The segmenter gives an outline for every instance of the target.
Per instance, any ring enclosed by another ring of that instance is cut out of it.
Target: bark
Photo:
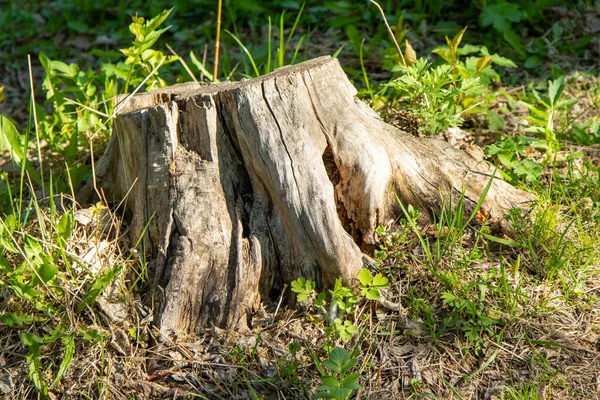
[[[247,323],[247,316],[268,296],[278,295],[283,285],[301,276],[315,280],[321,288],[332,285],[339,275],[349,285],[369,258],[360,251],[377,243],[376,226],[400,215],[397,198],[429,215],[437,215],[445,204],[456,204],[463,193],[466,216],[474,209],[492,175],[494,169],[439,140],[417,138],[384,123],[376,113],[355,97],[356,91],[343,72],[337,60],[323,57],[246,81],[199,86],[192,84],[179,85],[135,97],[123,106],[115,120],[115,132],[102,159],[97,163],[97,186],[111,199],[124,200],[130,219],[130,232],[135,239],[147,228],[145,246],[152,273],[158,320],[162,329],[189,333],[212,324],[222,327],[241,327]],[[475,222],[501,222],[509,208],[526,205],[530,196],[495,177]],[[84,196],[93,192],[90,183]]]

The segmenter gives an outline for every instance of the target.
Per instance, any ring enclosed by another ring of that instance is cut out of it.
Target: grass
[[[600,287],[600,157],[596,144],[600,142],[600,93],[597,72],[584,50],[591,40],[581,26],[566,34],[570,19],[584,21],[597,10],[588,1],[565,9],[566,15],[524,3],[472,2],[460,12],[449,3],[420,1],[410,9],[391,11],[391,3],[381,2],[405,55],[418,52],[403,66],[375,7],[368,4],[333,3],[223,2],[220,79],[256,76],[321,52],[338,54],[351,77],[367,88],[359,93],[386,117],[416,120],[415,135],[439,135],[494,162],[505,178],[537,195],[530,212],[512,211],[506,221],[510,235],[500,237],[490,226],[470,224],[478,208],[467,214],[459,197],[453,212],[444,210],[438,219],[424,226],[417,212],[407,203],[397,221],[378,227],[379,246],[373,254],[378,264],[362,274],[356,290],[339,286],[319,297],[307,281],[290,287],[306,303],[297,309],[267,304],[253,316],[252,332],[228,332],[213,328],[194,338],[163,337],[153,325],[152,312],[140,299],[148,283],[147,259],[126,239],[118,205],[99,203],[83,210],[74,196],[81,184],[92,177],[94,162],[112,131],[113,97],[191,79],[188,72],[212,81],[210,40],[214,34],[214,6],[200,24],[191,4],[175,1],[172,13],[159,1],[143,14],[156,18],[129,18],[144,2],[115,6],[108,0],[67,2],[57,0],[25,7],[13,2],[0,12],[0,18],[21,21],[26,28],[0,33],[0,46],[14,57],[1,68],[27,78],[36,95],[17,95],[18,78],[3,80],[0,125],[2,156],[0,240],[0,393],[11,398],[117,399],[138,398],[312,398],[319,393],[340,398],[462,398],[543,399],[598,398],[600,324],[598,298]],[[47,39],[52,33],[87,40],[113,31],[109,46],[91,46],[84,56],[74,57],[73,47],[57,47]],[[185,65],[162,48],[167,41],[188,61]],[[40,55],[25,68],[26,52]],[[447,128],[462,124],[457,137]],[[91,18],[101,9],[106,18]],[[65,24],[59,11],[72,17]]]

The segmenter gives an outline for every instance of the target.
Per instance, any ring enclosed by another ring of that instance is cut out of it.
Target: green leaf
[[[302,277],[299,278],[291,282],[291,290],[296,293],[303,293],[305,290],[306,283],[306,279]]]
[[[504,38],[519,55],[521,58],[525,58],[527,55],[526,47],[522,44],[520,36],[512,30],[507,30],[502,33]]]
[[[480,58],[479,57],[477,64],[477,71],[481,71],[491,65],[493,59],[492,56],[484,56]]]
[[[71,209],[62,215],[57,225],[57,233],[60,238],[66,242],[70,239],[73,231],[73,214]]]
[[[77,65],[73,63],[69,65],[61,61],[52,60],[50,63],[51,68],[61,73],[65,77],[72,79],[76,78],[79,72],[79,69]]]
[[[61,362],[55,378],[51,385],[52,388],[57,385],[60,381],[66,372],[72,361],[75,352],[75,348],[74,335],[70,335],[64,342],[65,347],[62,361]]]
[[[456,62],[456,58],[450,49],[446,48],[438,48],[431,51],[436,54],[437,54],[443,58],[448,64],[452,65]]]
[[[481,54],[484,55],[491,55],[492,58],[492,62],[497,65],[503,66],[505,67],[516,68],[517,66],[511,59],[504,57],[501,56],[497,54],[489,54],[487,47],[483,46],[482,47]]]
[[[92,306],[97,298],[104,290],[118,275],[122,269],[122,265],[118,264],[112,268],[107,270],[101,275],[97,277],[90,287],[86,295],[84,296],[83,301],[77,308],[76,311],[80,312],[84,309],[86,304]]]
[[[477,231],[481,236],[487,240],[488,240],[501,244],[508,246],[515,247],[522,247],[523,245],[522,243],[514,241],[513,240],[500,238],[483,232],[481,231]]]
[[[335,372],[343,372],[342,369],[345,364],[352,360],[350,353],[343,348],[337,347],[331,351],[329,355],[328,360],[323,361],[323,365],[329,369]]]
[[[358,278],[361,284],[366,286],[370,284],[372,281],[372,276],[370,272],[367,268],[363,268],[360,272],[358,276]]]
[[[518,5],[509,3],[503,3],[491,4],[484,7],[480,17],[480,23],[484,26],[492,25],[497,31],[503,33],[511,28],[511,23],[521,21],[523,14],[520,10]]]
[[[519,176],[530,182],[535,181],[541,177],[542,173],[542,166],[534,161],[530,160],[524,160],[517,164],[513,168],[513,172]]]
[[[25,157],[26,146],[27,142],[27,136],[19,134],[12,120],[0,114],[0,149],[9,152],[9,153],[16,163],[20,164]]]
[[[346,376],[343,380],[341,384],[342,387],[351,389],[358,390],[362,389],[362,385],[361,387],[357,382],[360,375],[359,373],[354,373]]]
[[[372,300],[376,301],[380,299],[380,293],[378,289],[376,288],[371,288],[366,291],[365,296],[368,300]]]
[[[198,69],[209,81],[213,81],[213,74],[208,71],[205,67],[203,63],[197,58],[193,51],[190,51],[189,55],[192,62]]]
[[[468,27],[466,25],[462,30],[457,33],[449,44],[449,46],[454,54],[456,54],[460,43],[464,34]]]
[[[42,338],[34,334],[28,333],[21,333],[21,342],[22,342],[24,346],[28,347],[29,351],[29,353],[35,355],[35,354],[39,354],[39,348],[40,344],[43,344],[44,342]]]
[[[36,389],[39,394],[45,399],[48,395],[48,388],[43,375],[41,363],[37,356],[33,356],[35,357],[31,357],[28,374]]]
[[[37,270],[37,274],[32,281],[32,286],[36,286],[41,283],[47,283],[55,277],[58,272],[58,267],[52,262],[44,262],[39,265],[36,269]]]
[[[372,284],[372,285],[381,288],[388,287],[388,279],[385,277],[380,273],[377,273],[373,279]]]
[[[314,302],[314,305],[318,307],[320,307],[324,306],[326,298],[326,294],[324,292],[320,292],[317,296]]]
[[[341,388],[332,388],[324,386],[319,387],[320,392],[315,395],[315,398],[330,398],[338,400],[343,400],[347,399],[351,392],[351,389]]]
[[[557,105],[562,94],[564,89],[565,84],[564,80],[564,76],[560,76],[559,78],[553,81],[548,81],[548,96],[550,101],[550,105],[553,109]]]
[[[538,56],[534,55],[527,58],[523,66],[527,69],[532,69],[536,68],[541,65],[543,60]]]
[[[4,324],[10,328],[28,326],[32,324],[35,320],[34,316],[29,314],[21,313],[7,313],[0,316],[0,320]]]
[[[492,131],[501,131],[504,129],[505,125],[503,118],[498,114],[492,111],[488,111],[487,116],[488,124],[488,128]]]
[[[342,386],[338,379],[334,376],[321,376],[321,382],[325,385],[335,388],[340,387]]]
[[[341,372],[344,373],[356,365],[355,364],[359,361],[355,358],[350,358],[350,359],[345,361],[342,365],[341,368]],[[355,332],[358,333],[358,331]]]

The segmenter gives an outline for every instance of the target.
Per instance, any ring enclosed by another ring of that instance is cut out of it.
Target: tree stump
[[[375,112],[355,97],[356,91],[335,59],[324,57],[280,69],[259,78],[232,83],[178,85],[133,97],[115,118],[115,132],[102,159],[97,163],[97,188],[103,190],[109,199],[124,200],[130,219],[130,234],[137,239],[147,226],[145,251],[149,259],[156,310],[161,329],[190,333],[206,326],[239,327],[247,323],[246,317],[268,296],[278,297],[283,285],[299,277],[315,280],[320,287],[329,287],[340,276],[350,285],[368,258],[360,248],[377,243],[376,226],[400,215],[397,198],[431,216],[439,213],[448,195],[456,201],[464,193],[466,215],[473,210],[493,173],[492,167],[441,141],[414,137],[383,122]],[[495,177],[477,218],[478,222],[502,220],[509,208],[526,205],[531,196]]]

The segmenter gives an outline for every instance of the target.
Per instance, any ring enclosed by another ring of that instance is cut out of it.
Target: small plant
[[[463,114],[485,103],[477,100],[485,93],[486,86],[493,80],[499,80],[499,75],[491,68],[492,64],[508,67],[517,67],[512,61],[496,54],[490,54],[485,46],[475,46],[467,45],[459,47],[466,28],[464,28],[452,39],[446,38],[447,46],[438,48],[433,51],[441,57],[447,63],[433,68],[429,62],[422,58],[407,66],[397,65],[394,70],[401,73],[401,76],[389,84],[400,103],[405,102],[410,113],[418,117],[422,132],[426,134],[435,134],[444,131],[453,126],[460,126],[463,121]],[[470,56],[461,62],[460,56],[479,53],[479,57]],[[407,50],[412,49],[407,41]]]
[[[237,44],[247,57],[252,67],[252,73],[257,77],[261,75],[259,66],[261,61],[263,61],[262,73],[266,74],[272,72],[273,67],[279,68],[289,64],[293,65],[296,61],[303,42],[308,40],[308,34],[303,34],[298,40],[296,44],[290,60],[286,60],[287,53],[291,41],[294,36],[304,9],[305,3],[303,3],[286,38],[284,26],[285,18],[285,10],[279,15],[279,42],[275,54],[274,61],[272,53],[272,25],[270,16],[268,19],[267,54],[261,58],[255,57],[251,51],[247,48],[239,37],[233,33],[227,30],[225,31]],[[193,63],[202,70],[203,68],[202,64],[198,62]],[[251,76],[247,68],[246,76]]]
[[[495,335],[494,326],[503,325],[502,321],[491,316],[491,311],[485,309],[485,297],[488,292],[488,286],[481,282],[472,282],[459,289],[457,294],[451,291],[445,291],[441,294],[444,304],[449,307],[451,311],[444,320],[444,327],[456,328],[463,333],[468,342],[474,344],[476,353],[480,355],[484,341],[484,335],[492,336]]]
[[[359,287],[361,295],[362,296],[369,300],[380,300],[380,293],[379,289],[385,288],[389,288],[388,279],[379,273],[374,276],[366,269],[362,269],[358,276],[360,283]]]
[[[538,180],[542,174],[542,165],[533,160],[526,158],[526,155],[534,150],[547,149],[547,145],[545,141],[521,135],[517,136],[508,136],[503,138],[497,142],[486,147],[485,151],[487,155],[496,157],[505,168],[505,172],[504,177],[509,181],[524,180],[530,182],[534,182]]]
[[[291,290],[297,294],[297,300],[301,303],[307,303],[318,309],[329,323],[326,329],[328,336],[333,340],[338,338],[344,341],[349,341],[354,335],[358,334],[358,330],[352,321],[344,318],[345,315],[353,315],[357,306],[362,298],[369,300],[378,300],[380,297],[379,289],[389,288],[388,279],[379,274],[373,275],[366,269],[362,269],[358,276],[360,283],[358,287],[360,291],[360,297],[356,295],[352,289],[343,285],[341,278],[337,279],[333,288],[329,290],[329,301],[325,292],[316,292],[316,282],[300,277],[291,283]]]
[[[315,396],[315,398],[327,398],[339,400],[349,399],[353,391],[363,389],[358,383],[359,373],[348,373],[356,364],[358,360],[351,355],[348,351],[338,346],[328,354],[328,359],[321,363],[331,372],[331,375],[322,375],[321,380],[322,384],[319,388],[319,392]]]
[[[145,81],[147,90],[167,85],[157,72],[161,66],[178,60],[177,56],[167,56],[162,52],[151,48],[168,28],[158,29],[168,17],[172,10],[165,10],[157,16],[147,21],[142,17],[134,16],[128,30],[136,36],[131,46],[120,51],[126,56],[125,61],[116,64],[106,63],[101,65],[102,74],[89,68],[82,71],[76,63],[69,64],[56,60],[52,60],[41,52],[39,58],[45,72],[43,87],[46,92],[46,102],[53,105],[53,113],[46,113],[42,107],[36,107],[39,124],[39,137],[48,143],[51,149],[63,155],[70,161],[83,148],[87,148],[89,140],[99,133],[105,140],[111,135],[112,125],[110,117],[114,110],[114,97],[120,93],[128,93],[130,85],[138,85]],[[124,81],[124,86],[119,88],[119,81]],[[89,169],[82,173],[87,174]]]
[[[530,112],[530,116],[526,119],[534,125],[526,129],[527,132],[531,132],[542,135],[545,139],[547,147],[546,152],[548,162],[553,161],[553,156],[560,148],[555,129],[554,121],[557,111],[575,103],[578,99],[561,100],[565,85],[564,77],[562,76],[557,79],[552,81],[548,81],[548,92],[547,97],[540,95],[535,89],[533,93],[538,104],[534,105],[526,102],[522,102]]]
[[[129,65],[125,81],[124,92],[128,93],[129,84],[137,85],[141,83],[144,78],[162,65],[177,61],[179,57],[173,56],[167,56],[161,51],[152,49],[152,47],[164,32],[168,30],[170,26],[160,29],[158,28],[166,21],[173,9],[163,11],[155,17],[147,21],[142,17],[132,16],[132,22],[129,26],[129,30],[135,36],[135,40],[129,48],[120,50],[126,56],[125,65]],[[154,88],[166,86],[166,82],[156,74],[149,77],[146,86],[147,90]],[[141,67],[141,73],[135,71]],[[122,65],[117,66],[119,69]]]

